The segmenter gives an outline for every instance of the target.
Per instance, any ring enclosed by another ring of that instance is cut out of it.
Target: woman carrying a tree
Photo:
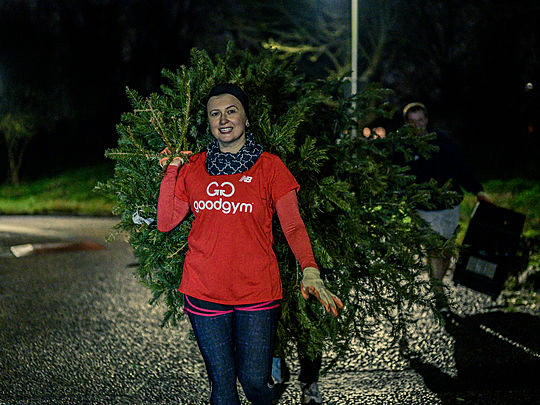
[[[238,85],[228,83],[215,86],[210,92],[207,101],[207,116],[214,139],[207,150],[187,158],[181,156],[163,159],[169,164],[161,184],[158,206],[158,229],[164,233],[173,229],[185,218],[190,210],[194,216],[192,228],[188,238],[188,251],[185,258],[182,279],[179,289],[184,295],[184,310],[188,315],[206,366],[211,386],[211,404],[240,404],[235,382],[238,378],[249,401],[255,404],[271,404],[272,391],[269,385],[273,350],[273,342],[279,317],[282,288],[278,264],[273,250],[272,217],[277,212],[281,226],[288,242],[303,271],[301,291],[305,299],[312,295],[319,299],[327,312],[337,315],[337,309],[343,306],[340,300],[324,287],[315,262],[309,238],[299,212],[296,193],[300,187],[293,176],[278,157],[263,150],[262,146],[256,143],[252,134],[246,132],[249,127],[249,99]]]

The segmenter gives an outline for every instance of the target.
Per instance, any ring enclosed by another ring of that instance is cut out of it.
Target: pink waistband
[[[268,306],[274,301],[269,301],[249,306],[241,307],[233,307],[233,309],[229,310],[222,311],[218,310],[210,310],[198,307],[192,303],[187,295],[184,295],[185,298],[190,307],[194,308],[192,309],[185,306],[183,311],[202,316],[217,316],[232,313],[235,311],[258,311],[267,310],[279,307],[280,305],[279,303]]]
[[[264,307],[263,305],[267,305],[271,303],[273,301],[270,301],[265,303],[259,304],[253,306],[245,307],[234,307],[235,310],[242,311],[258,311],[267,310],[279,307],[280,305],[279,303],[272,306],[268,306]]]
[[[195,309],[199,311],[206,312],[207,314],[197,312],[184,307],[184,310],[198,315],[207,316],[214,316],[221,315],[234,312],[233,311],[233,310],[224,311],[214,310],[209,310],[198,307],[192,303],[189,299],[187,295],[184,295],[185,298],[188,304]]]
[[[210,313],[203,313],[191,310],[191,309],[184,307],[184,311],[187,312],[201,316],[208,316],[206,317],[223,315],[226,314],[234,312],[232,311],[210,311]]]

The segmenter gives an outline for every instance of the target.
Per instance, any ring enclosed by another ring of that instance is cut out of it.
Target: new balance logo
[[[252,181],[252,177],[244,175],[243,175],[241,179],[238,181],[243,182],[250,183]]]

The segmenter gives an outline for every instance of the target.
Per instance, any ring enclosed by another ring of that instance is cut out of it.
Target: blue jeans
[[[207,316],[187,312],[201,353],[205,363],[210,383],[211,391],[210,404],[215,405],[231,405],[240,404],[236,383],[237,377],[247,398],[251,403],[259,405],[270,405],[272,401],[272,389],[269,384],[271,372],[274,339],[280,314],[279,306],[270,309],[258,310],[242,310],[242,306],[228,306],[216,304],[226,310],[221,315]],[[200,301],[188,297],[196,306]]]

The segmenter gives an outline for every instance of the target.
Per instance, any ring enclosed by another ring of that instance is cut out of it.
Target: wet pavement
[[[185,319],[178,328],[160,328],[164,306],[149,307],[150,293],[133,276],[135,260],[122,235],[106,245],[104,239],[116,221],[112,218],[56,217],[36,216],[32,217],[0,216],[0,404],[206,404],[209,390],[203,363],[195,343],[189,336],[189,327]],[[386,329],[382,324],[372,349],[358,348],[319,380],[326,404],[540,404],[540,389],[537,384],[540,373],[540,318],[529,313],[504,313],[498,308],[503,302],[449,282],[456,315],[443,326],[435,321],[430,314],[420,311],[415,316],[417,321],[407,345],[408,358],[404,358],[397,344],[390,343]],[[9,255],[8,246],[29,243],[82,242],[105,243],[106,250],[90,250],[51,252],[16,258]],[[290,385],[281,399],[280,404],[299,404],[298,363],[294,359],[290,364],[292,374]]]

